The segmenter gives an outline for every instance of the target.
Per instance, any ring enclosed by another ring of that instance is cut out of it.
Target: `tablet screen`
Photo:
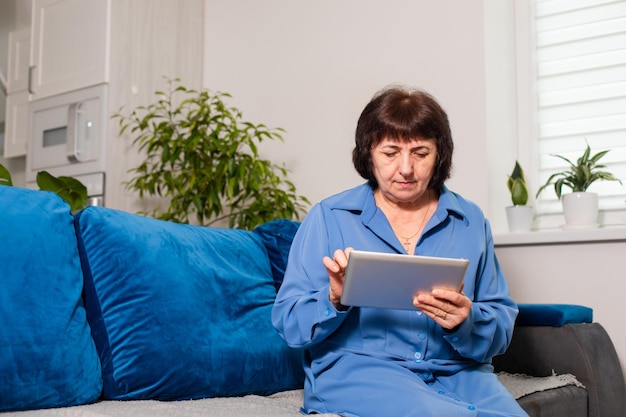
[[[445,288],[455,290],[459,290],[469,263],[468,259],[418,256],[373,252],[353,250],[350,254],[347,267],[341,299],[342,304],[348,306],[371,307],[416,310],[412,300],[415,294],[419,292],[429,292],[436,288]]]

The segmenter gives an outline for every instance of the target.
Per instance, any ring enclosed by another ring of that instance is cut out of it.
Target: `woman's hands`
[[[442,327],[445,329],[453,329],[462,323],[468,317],[472,303],[470,299],[462,293],[462,288],[458,291],[443,289],[435,289],[430,293],[421,293],[415,296],[413,300],[415,307],[422,311],[430,317]]]
[[[332,259],[326,255],[322,261],[328,273],[330,286],[329,298],[337,310],[343,311],[348,308],[340,303],[340,299],[342,294],[346,267],[348,262],[349,254],[354,249],[350,247],[343,250],[339,249],[335,251]]]

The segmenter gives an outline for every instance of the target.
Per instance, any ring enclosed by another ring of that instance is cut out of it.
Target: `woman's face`
[[[409,204],[418,202],[422,196],[425,196],[432,176],[437,158],[437,151],[435,139],[414,139],[409,141],[393,140],[384,138],[372,151],[373,174],[378,184],[380,192],[384,198],[399,204]]]

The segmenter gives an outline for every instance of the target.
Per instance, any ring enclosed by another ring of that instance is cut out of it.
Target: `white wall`
[[[517,111],[517,87],[516,36],[514,0],[485,0],[485,19],[484,24],[486,99],[485,103],[487,118],[487,147],[486,151],[489,169],[488,190],[488,207],[484,208],[495,234],[509,232],[504,208],[512,204],[506,185],[508,175],[512,172],[516,158],[525,166],[525,156],[519,154],[520,144],[526,138],[518,139]]]
[[[488,208],[487,140],[482,1],[381,0],[364,2],[359,0],[321,0],[310,2],[287,0],[246,1],[242,0],[206,0],[205,87],[214,90],[227,91],[233,95],[232,104],[241,109],[248,120],[286,128],[286,143],[264,146],[265,156],[277,162],[285,162],[299,191],[313,202],[363,181],[353,170],[351,159],[356,121],[362,109],[376,91],[390,84],[400,83],[423,88],[432,93],[449,113],[456,147],[453,176],[448,186]]]
[[[611,337],[621,362],[623,372],[626,376],[626,335],[624,329],[623,296],[626,292],[625,271],[626,238],[620,241],[606,242],[569,243],[550,245],[502,246],[496,248],[497,255],[509,284],[512,295],[518,303],[545,303],[578,304],[593,308],[595,321],[601,323]]]

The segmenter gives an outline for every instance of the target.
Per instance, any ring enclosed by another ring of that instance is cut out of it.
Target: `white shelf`
[[[617,226],[613,227],[603,227],[586,229],[568,230],[555,229],[539,231],[533,231],[525,233],[507,233],[494,235],[494,244],[496,247],[517,246],[537,245],[560,244],[582,243],[626,241],[626,226]]]

